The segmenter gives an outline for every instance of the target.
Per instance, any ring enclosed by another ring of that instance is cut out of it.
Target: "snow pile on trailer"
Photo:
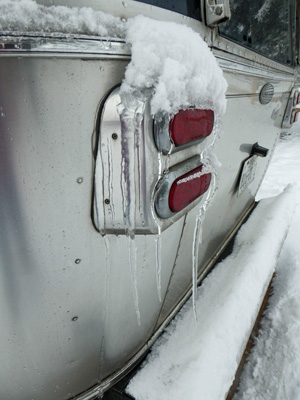
[[[246,224],[242,227],[236,239],[232,254],[215,268],[198,289],[197,308],[197,321],[196,323],[190,301],[175,319],[154,347],[143,368],[132,380],[126,390],[139,400],[170,399],[204,399],[217,400],[225,398],[234,378],[235,373],[255,320],[263,297],[275,268],[277,258],[292,219],[295,207],[295,187],[289,186],[279,197],[262,200]]]
[[[152,89],[151,110],[152,114],[159,112],[171,113],[175,114],[179,109],[193,107],[205,109],[212,108],[221,116],[225,113],[226,105],[225,93],[227,88],[227,83],[217,62],[207,45],[199,35],[188,27],[171,22],[156,21],[143,16],[139,16],[128,21],[126,40],[132,46],[132,59],[125,73],[125,80],[122,84],[121,91],[122,102],[127,102],[126,96],[141,97],[145,89]]]
[[[47,7],[42,5],[38,5],[34,0],[0,0],[0,29],[2,33],[7,32],[55,33],[96,35],[103,37],[119,37],[121,38],[125,36],[125,24],[120,19],[100,11],[96,11],[89,7],[81,7],[83,8],[60,6],[53,6]]]

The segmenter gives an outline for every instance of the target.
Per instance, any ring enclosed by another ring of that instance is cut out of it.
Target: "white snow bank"
[[[194,315],[190,300],[168,328],[165,333],[155,345],[144,366],[129,384],[127,391],[139,400],[158,400],[195,399],[223,400],[230,387],[265,291],[275,267],[278,253],[280,250],[294,211],[295,203],[294,187],[288,187],[285,192],[276,198],[261,201],[249,220],[242,228],[237,236],[232,254],[215,268],[198,289],[197,303],[198,325],[194,320]]]
[[[300,256],[299,242],[300,208],[298,208],[282,252],[276,271],[276,278],[273,284],[273,294],[265,317],[262,322],[260,334],[242,375],[239,393],[235,396],[234,400],[300,400],[300,342],[299,338],[300,328]]]
[[[300,119],[292,128],[284,133],[282,138],[278,143],[275,150],[272,161],[268,169],[262,185],[256,197],[257,200],[267,197],[278,195],[288,183],[293,183],[300,182],[300,156],[299,158],[300,150]]]
[[[271,297],[266,316],[262,321],[260,333],[243,373],[238,394],[233,399],[238,400],[300,400],[300,343],[299,339],[300,325],[300,250],[299,246],[300,208],[298,203],[292,223],[276,268],[276,276],[273,283],[273,297]],[[300,120],[284,136],[278,143],[270,166],[258,195],[260,198],[279,193],[287,182],[300,182]],[[300,185],[298,184],[295,196],[300,202]]]
[[[5,32],[39,32],[50,33],[54,32],[63,33],[80,34],[97,35],[103,37],[125,37],[125,25],[120,19],[99,11],[95,11],[91,8],[85,7],[81,8],[60,6],[53,6],[47,7],[42,5],[38,5],[34,0],[0,0],[0,31]]]
[[[218,65],[216,60],[206,44],[198,34],[188,27],[170,22],[155,21],[143,16],[139,16],[128,21],[126,40],[132,47],[132,59],[126,70],[125,79],[122,84],[121,91],[122,102],[126,102],[126,98],[132,94],[136,97],[142,97],[138,94],[146,89],[154,89],[151,104],[152,115],[158,112],[175,113],[179,110],[194,106],[200,108],[212,108],[221,115],[225,112],[226,104],[225,95],[227,84],[222,71]]]

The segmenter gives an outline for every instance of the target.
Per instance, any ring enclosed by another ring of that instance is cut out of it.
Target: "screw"
[[[77,264],[79,264],[81,261],[81,259],[76,259],[75,262]]]
[[[72,318],[72,322],[73,320],[74,322],[78,320],[78,317],[76,316]]]
[[[83,182],[83,178],[81,177],[80,177],[77,179],[77,183],[81,184]]]
[[[215,14],[219,16],[221,15],[223,11],[222,7],[218,6],[215,8]]]
[[[110,200],[109,199],[105,199],[104,203],[105,201],[105,204],[109,205],[110,204]]]
[[[118,138],[118,137],[117,133],[113,133],[112,135],[112,139],[115,140],[119,139]]]

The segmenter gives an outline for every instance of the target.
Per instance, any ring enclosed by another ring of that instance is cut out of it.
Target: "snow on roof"
[[[33,0],[0,0],[0,31],[5,32],[23,32],[56,33],[79,34],[95,35],[103,37],[124,37],[125,33],[125,25],[120,19],[100,11],[96,11],[91,8],[85,7],[80,8],[61,6],[48,6],[39,5]]]
[[[127,69],[121,92],[122,101],[126,102],[133,93],[135,97],[143,96],[145,91],[150,90],[152,95],[151,104],[152,115],[158,112],[169,113],[175,113],[180,109],[192,107],[205,108],[212,108],[221,116],[225,111],[226,105],[225,94],[227,84],[214,56],[206,44],[198,34],[186,26],[170,22],[158,21],[141,16],[130,19],[126,22],[108,14],[85,7],[80,8],[61,6],[49,6],[39,5],[33,0],[0,0],[0,28],[2,32],[14,32],[83,34],[114,38],[125,38],[132,48],[132,59]]]
[[[140,16],[128,21],[126,40],[132,47],[132,59],[126,71],[125,80],[122,85],[121,92],[121,99],[132,94],[138,97],[140,92],[148,88],[154,88],[151,104],[152,115],[158,112],[171,113],[175,114],[179,109],[192,107],[205,108],[213,108],[220,116],[225,112],[226,104],[225,93],[228,86],[223,73],[210,49],[200,36],[189,27],[171,22],[158,21]]]

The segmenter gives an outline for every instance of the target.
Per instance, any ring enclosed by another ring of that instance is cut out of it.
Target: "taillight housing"
[[[202,165],[201,167],[196,168],[180,177],[175,180],[172,185],[169,194],[169,207],[172,212],[178,212],[190,204],[208,190],[211,180],[211,173],[202,174]]]
[[[296,91],[294,95],[294,99],[293,104],[295,106],[299,104],[300,102],[300,92],[298,91]]]
[[[296,122],[298,120],[298,116],[299,112],[297,111],[293,111],[292,113],[291,120],[291,124]]]
[[[155,193],[155,209],[158,216],[164,219],[173,217],[178,214],[181,215],[185,212],[187,212],[197,204],[201,200],[201,196],[208,190],[211,182],[211,173],[203,173],[203,168],[198,155],[171,168],[158,183]]]
[[[198,141],[207,137],[212,133],[214,125],[214,111],[209,109],[201,109],[191,108],[193,109],[181,110],[172,117],[166,116],[155,119],[154,136],[156,144],[159,150],[165,154],[173,151],[177,151],[194,144]]]

